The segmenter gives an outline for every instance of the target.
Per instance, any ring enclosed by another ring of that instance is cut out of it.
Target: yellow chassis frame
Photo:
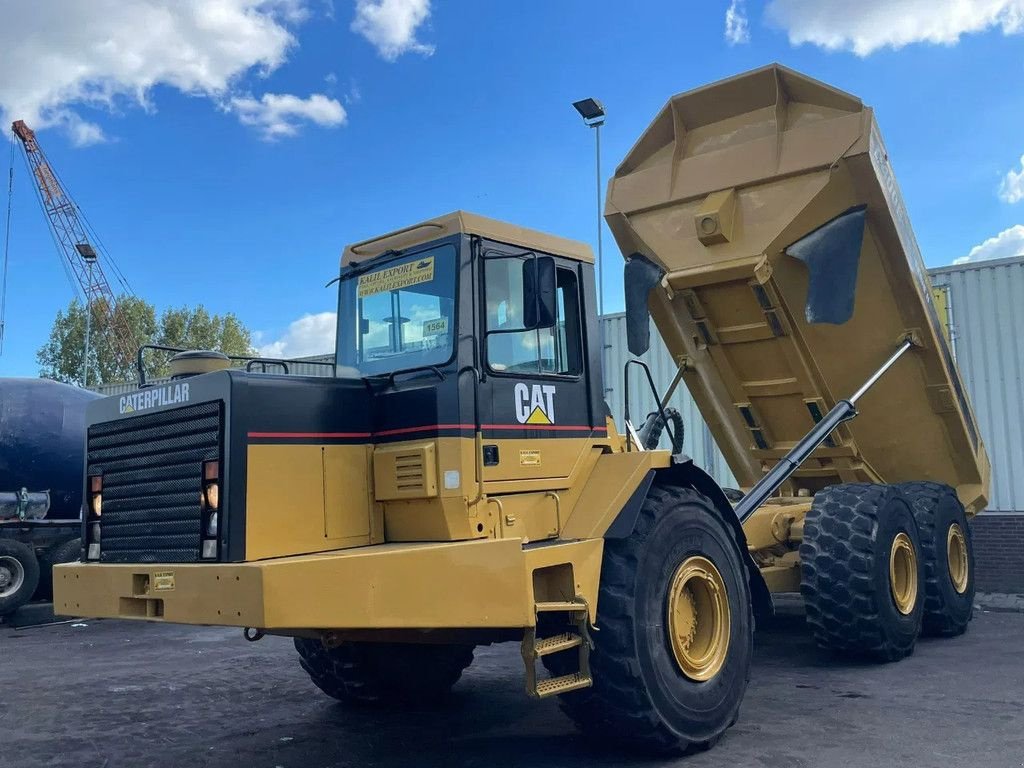
[[[58,614],[247,627],[283,632],[308,630],[467,629],[523,628],[535,625],[535,602],[553,599],[571,600],[578,595],[586,599],[594,622],[604,540],[596,539],[524,547],[519,539],[473,541],[435,544],[386,544],[308,556],[291,557],[236,564],[141,565],[73,564],[56,568]]]

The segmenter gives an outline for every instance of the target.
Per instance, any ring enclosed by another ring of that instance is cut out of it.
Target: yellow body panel
[[[535,579],[535,572],[567,565],[572,578],[566,581],[561,595],[543,594],[542,599],[584,597],[596,620],[597,592],[603,542],[599,539],[525,549],[518,539],[425,544],[391,544],[239,564],[129,565],[78,563],[56,568],[56,610],[60,614],[130,619],[145,619],[192,624],[216,624],[286,631],[291,630],[424,628],[521,628],[535,625],[534,582],[548,585],[547,579]]]
[[[367,446],[321,445],[249,445],[248,450],[246,529],[246,557],[250,560],[365,545],[379,540],[379,525],[371,526],[372,505],[367,482],[369,464]],[[378,535],[371,537],[371,527]]]

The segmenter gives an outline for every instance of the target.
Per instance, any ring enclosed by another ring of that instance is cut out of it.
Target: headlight
[[[218,513],[215,511],[208,516],[206,528],[206,536],[213,537],[217,537],[218,533]]]
[[[205,487],[205,500],[209,509],[216,510],[219,508],[219,487],[217,483],[208,483]]]
[[[88,477],[89,511],[96,517],[100,517],[102,512],[102,475],[92,475]]]

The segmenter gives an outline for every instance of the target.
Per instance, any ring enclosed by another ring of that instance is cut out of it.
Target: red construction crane
[[[119,362],[127,367],[131,365],[138,347],[138,343],[126,317],[120,312],[105,272],[106,265],[123,286],[128,287],[110,259],[99,260],[97,249],[90,240],[79,207],[71,198],[48,162],[32,130],[21,120],[13,122],[12,131],[21,141],[29,168],[34,178],[39,199],[60,252],[85,298],[87,307],[100,308],[105,320],[105,328]]]

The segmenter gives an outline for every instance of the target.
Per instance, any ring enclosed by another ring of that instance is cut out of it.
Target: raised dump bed
[[[650,291],[649,307],[668,348],[684,368],[684,379],[741,485],[751,487],[842,398],[848,398],[909,336],[914,345],[857,405],[862,415],[840,427],[794,474],[785,492],[803,495],[835,483],[933,480],[955,487],[969,514],[985,508],[990,467],[966,393],[934,306],[927,275],[874,115],[859,99],[776,64],[673,97],[619,166],[608,190],[606,218],[624,255],[640,254],[665,271],[660,290]]]

